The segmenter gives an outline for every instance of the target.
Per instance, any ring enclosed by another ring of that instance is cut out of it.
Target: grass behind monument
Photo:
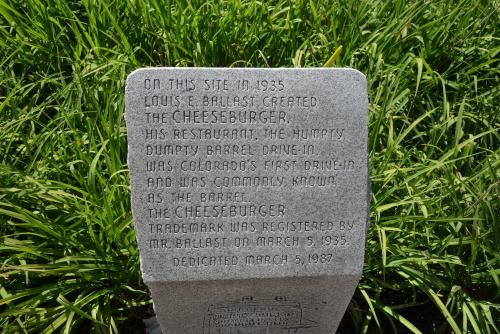
[[[127,73],[141,66],[208,66],[301,67],[322,66],[340,45],[344,46],[333,65],[355,67],[368,76],[370,108],[369,142],[373,196],[363,278],[340,328],[346,332],[498,333],[500,269],[499,141],[499,3],[495,1],[281,1],[114,1],[86,0],[81,2],[0,0],[0,325],[6,333],[37,332],[99,333],[132,332],[151,301],[140,278],[137,249],[131,219],[124,120],[124,84]]]

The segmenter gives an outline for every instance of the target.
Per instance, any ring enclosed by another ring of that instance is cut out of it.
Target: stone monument
[[[194,333],[198,334],[263,333],[334,333],[353,294],[362,272],[366,229],[368,223],[369,195],[367,139],[367,88],[365,75],[353,69],[326,69],[143,68],[128,75],[126,87],[126,119],[128,134],[128,160],[131,181],[133,218],[139,246],[142,276],[152,294],[156,314],[164,334]]]

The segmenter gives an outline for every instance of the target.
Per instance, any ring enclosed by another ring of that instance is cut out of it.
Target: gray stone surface
[[[126,112],[133,213],[140,253],[143,279],[151,291],[158,320],[166,333],[334,333],[351,298],[362,272],[366,228],[368,220],[369,196],[367,149],[367,89],[364,75],[353,69],[239,69],[217,68],[147,68],[134,71],[126,80]]]

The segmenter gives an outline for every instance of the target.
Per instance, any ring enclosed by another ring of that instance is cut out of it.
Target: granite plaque
[[[157,316],[164,334],[193,333],[334,333],[343,315],[361,275],[369,207],[369,191],[367,149],[367,89],[365,75],[353,69],[242,69],[220,68],[143,68],[128,75],[126,89],[126,119],[128,134],[128,161],[131,177],[133,216],[140,253],[142,277],[151,291]]]

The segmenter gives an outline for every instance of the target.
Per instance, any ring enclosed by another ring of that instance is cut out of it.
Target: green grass
[[[200,1],[86,0],[80,1],[0,0],[0,327],[6,333],[64,332],[127,333],[152,303],[139,274],[137,246],[131,220],[123,100],[126,74],[141,66],[307,67],[328,65],[356,67],[368,76],[369,94],[369,141],[373,195],[364,274],[341,327],[350,332],[499,333],[500,303],[500,133],[500,14],[498,1],[363,0],[351,1]]]

